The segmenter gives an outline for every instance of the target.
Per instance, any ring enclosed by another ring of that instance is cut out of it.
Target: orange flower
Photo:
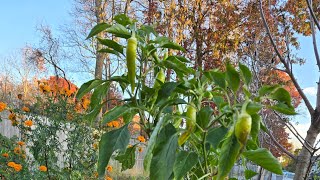
[[[138,136],[137,139],[138,141],[142,142],[146,142],[145,138],[142,136]]]
[[[120,127],[120,125],[119,121],[112,121],[112,123],[113,127],[117,127],[116,128]]]
[[[132,127],[134,131],[140,131],[141,128],[140,125],[135,123],[135,125],[134,123]]]
[[[2,156],[6,158],[10,157],[9,156],[9,154],[7,153],[3,153]]]
[[[23,166],[19,164],[15,164],[13,168],[16,169],[14,170],[18,172],[21,171],[22,167]]]
[[[7,165],[8,166],[13,168],[15,166],[15,162],[8,162]]]
[[[30,109],[27,107],[25,106],[21,109],[25,112],[30,112]]]
[[[47,93],[45,92],[50,92],[51,89],[50,86],[42,84],[40,84],[39,87],[41,92]]]
[[[65,94],[69,97],[74,93],[70,90],[66,88],[65,90]]]
[[[11,121],[15,121],[16,119],[16,115],[14,113],[10,113],[8,117]]]
[[[108,172],[112,172],[113,168],[111,165],[108,165],[106,168]]]
[[[17,144],[21,146],[25,145],[25,143],[21,141],[17,142]]]
[[[108,128],[109,127],[113,127],[113,123],[112,122],[108,122],[110,123],[107,123]]]
[[[15,147],[14,149],[14,153],[19,154],[21,154],[21,150],[20,147]]]
[[[94,142],[93,147],[95,150],[98,149],[98,145],[99,144],[95,143]]]
[[[39,167],[39,170],[43,172],[46,172],[47,171],[47,167],[42,165],[42,166]]]
[[[107,176],[106,176],[105,180],[112,180],[112,178]]]
[[[14,170],[18,172],[21,171],[22,167],[22,165],[18,164],[17,164],[14,162],[9,162],[6,164],[10,167],[16,169]]]
[[[138,150],[138,152],[143,152],[143,148],[141,147],[139,147]]]
[[[28,120],[24,122],[24,125],[27,126],[31,127],[33,124],[32,120]]]
[[[7,105],[3,102],[0,102],[0,112],[1,112],[6,109]]]

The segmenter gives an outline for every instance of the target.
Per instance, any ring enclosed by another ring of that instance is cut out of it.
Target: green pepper
[[[182,135],[178,138],[178,142],[180,146],[185,143],[190,136],[193,131],[195,130],[196,122],[196,109],[193,103],[191,103],[191,104],[187,106],[186,119],[186,128],[185,132],[181,134]]]
[[[163,69],[159,69],[161,70],[157,73],[156,78],[154,84],[154,88],[160,87],[161,83],[160,85],[159,81],[163,83],[164,83],[165,79],[165,75]]]
[[[252,119],[250,115],[246,112],[246,109],[248,102],[247,102],[243,105],[241,113],[238,117],[235,126],[235,135],[240,143],[243,145],[246,144],[247,139],[249,134],[250,134],[251,130],[252,123]]]
[[[137,48],[137,40],[134,35],[133,36],[129,38],[127,42],[126,57],[128,71],[128,75],[129,83],[131,84],[131,88],[132,92],[134,92],[135,86],[135,82],[136,64],[136,60],[137,52],[136,54]]]

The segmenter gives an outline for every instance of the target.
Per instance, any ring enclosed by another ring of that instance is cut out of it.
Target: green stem
[[[206,145],[205,147],[206,140],[207,132],[204,132],[203,140],[202,145],[203,152],[204,156],[205,166],[205,172],[207,175],[208,171],[208,165],[207,158]]]
[[[231,106],[231,102],[228,94],[227,91],[224,91],[225,94],[228,102],[229,106]]]
[[[203,171],[204,174],[205,172],[205,171],[201,163],[199,158],[198,157],[198,162],[202,171]],[[201,154],[200,153],[196,145],[192,143],[192,141],[189,142],[194,146],[196,151],[197,151],[197,154]]]
[[[220,115],[211,121],[210,125],[206,128],[205,127],[204,131],[208,131],[208,130],[212,125],[213,127],[213,123],[214,125],[215,121],[220,120],[220,118],[221,118],[226,114],[228,113],[224,113]],[[220,121],[223,126],[225,126],[223,123],[223,122]]]

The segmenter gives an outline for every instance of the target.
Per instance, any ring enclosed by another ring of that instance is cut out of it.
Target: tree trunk
[[[96,45],[96,58],[95,75],[95,79],[102,79],[102,75],[104,62],[104,56],[102,53],[98,52],[103,47],[97,40]],[[105,20],[103,18],[104,8],[102,2],[102,0],[95,0],[95,12],[97,23],[101,23]],[[104,37],[103,31],[102,33],[97,34],[97,37],[103,39]]]
[[[311,154],[306,148],[307,144],[313,146],[316,140],[316,138],[319,133],[319,127],[318,127],[313,123],[312,122],[307,132],[307,135],[305,139],[305,143],[297,159],[297,163],[295,173],[294,180],[302,180],[307,178],[309,176],[306,174],[310,162]]]

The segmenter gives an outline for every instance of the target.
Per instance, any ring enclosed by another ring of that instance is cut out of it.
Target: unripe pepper
[[[246,144],[247,139],[249,134],[250,134],[251,130],[252,123],[252,119],[250,115],[246,112],[246,109],[248,102],[247,102],[243,105],[241,113],[238,117],[235,126],[235,135],[240,143],[243,145]]]
[[[161,85],[158,81],[162,82],[163,84],[165,80],[165,75],[163,70],[161,68],[160,71],[157,73],[155,82],[154,83],[154,88],[156,88],[160,86]]]
[[[164,83],[165,81],[165,75],[163,70],[161,68],[160,71],[157,73],[153,88],[156,90],[155,93],[155,94],[151,99],[151,107],[152,109],[158,97],[158,90],[157,88],[161,86],[160,82]]]
[[[126,54],[126,58],[128,71],[128,75],[129,83],[131,84],[131,88],[132,92],[134,92],[135,86],[135,82],[136,64],[136,59],[137,53],[136,55],[137,47],[137,38],[136,40],[134,33],[133,36],[128,39],[127,43]]]
[[[196,122],[196,109],[193,103],[189,105],[188,104],[186,115],[187,119],[186,120],[186,131],[179,137],[178,142],[180,146],[184,143],[186,142],[186,141],[194,130],[195,130]]]
[[[178,118],[174,119],[173,125],[176,129],[177,128],[181,125],[182,120],[181,113],[177,107],[177,110],[176,115],[181,116]]]

